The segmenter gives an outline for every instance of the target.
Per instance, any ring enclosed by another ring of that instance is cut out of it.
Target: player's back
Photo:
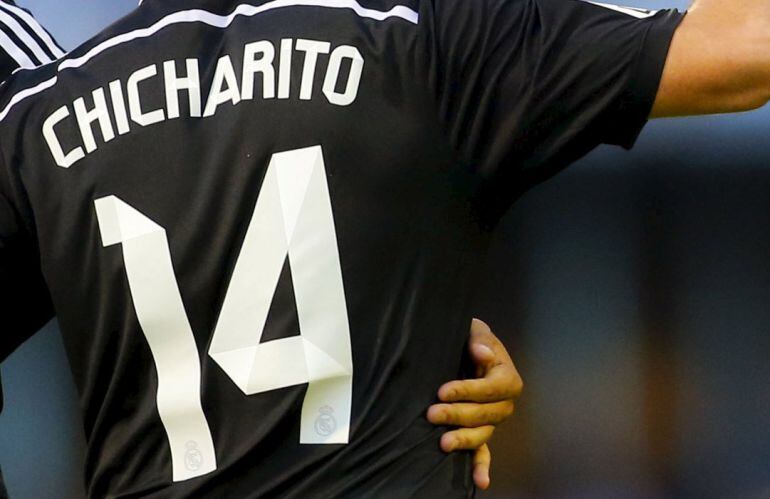
[[[0,334],[2,356],[15,345],[15,326],[29,334],[40,321],[26,321],[17,308],[44,301],[46,286],[51,295],[80,393],[89,447],[86,474],[90,496],[299,497],[463,497],[472,493],[467,454],[443,455],[438,446],[441,428],[432,428],[423,417],[441,383],[460,376],[475,271],[487,245],[489,229],[519,194],[602,142],[631,146],[650,112],[671,37],[682,16],[672,11],[651,12],[569,0],[276,0],[238,3],[232,0],[146,0],[140,8],[58,62],[18,74],[5,86],[0,102],[0,274],[0,310],[9,318],[11,334]]]
[[[438,446],[439,433],[423,419],[440,383],[458,376],[468,318],[466,280],[476,231],[466,194],[451,173],[455,165],[439,122],[428,40],[418,36],[416,5],[373,2],[364,6],[341,1],[255,3],[147,0],[146,4],[55,65],[16,77],[5,101],[3,120],[19,129],[16,140],[3,133],[5,161],[20,164],[11,182],[23,189],[46,277],[80,392],[89,447],[86,471],[90,496],[183,495],[226,497],[468,495],[467,455],[445,458]]]

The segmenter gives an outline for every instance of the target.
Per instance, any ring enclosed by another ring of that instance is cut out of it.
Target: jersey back
[[[141,7],[59,61],[15,76],[6,87],[0,109],[2,263],[10,276],[40,272],[52,299],[80,394],[88,446],[86,477],[90,497],[468,497],[472,492],[468,454],[443,455],[437,442],[444,429],[430,426],[424,416],[440,384],[461,376],[474,279],[496,219],[520,193],[602,142],[630,146],[647,117],[672,32],[681,16],[674,12],[624,12],[582,2],[540,0],[436,1],[271,0],[266,2],[146,0]],[[580,56],[611,34],[614,40],[597,55]],[[5,289],[9,303],[17,303],[29,292]]]

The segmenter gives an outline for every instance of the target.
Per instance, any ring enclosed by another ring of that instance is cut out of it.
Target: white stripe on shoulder
[[[641,19],[648,18],[653,16],[659,11],[648,10],[639,8],[619,6],[617,5],[598,2],[593,1],[589,0],[582,0],[588,3],[626,14],[630,16],[635,17]]]
[[[0,115],[0,121],[4,120],[11,108],[18,103],[31,96],[39,93],[45,90],[45,89],[53,87],[57,82],[58,78],[55,76],[35,86],[22,91],[14,95],[14,96]]]
[[[380,11],[364,8],[355,0],[274,0],[259,6],[241,4],[235,8],[231,14],[225,16],[199,9],[181,11],[168,15],[147,28],[139,29],[120,35],[101,43],[90,50],[84,55],[78,58],[64,60],[59,66],[59,70],[80,67],[107,49],[138,39],[150,37],[168,26],[185,23],[201,23],[220,28],[227,28],[237,16],[251,17],[265,12],[287,7],[310,6],[352,10],[361,17],[368,18],[379,21],[384,21],[390,18],[400,18],[414,24],[418,24],[418,13],[405,6],[395,6],[389,11]]]
[[[63,57],[65,54],[54,41],[49,34],[37,21],[33,16],[23,9],[13,5],[0,1],[0,8],[13,13],[24,21],[28,25],[29,29],[33,30],[53,54],[57,59]]]
[[[43,64],[50,62],[52,60],[50,56],[46,54],[40,46],[25,28],[20,25],[15,19],[4,10],[0,8],[0,22],[8,27],[29,49],[34,55]]]
[[[27,69],[31,69],[37,66],[21,48],[4,32],[0,30],[0,48],[16,61],[19,67]]]
[[[186,23],[201,23],[220,28],[227,28],[237,16],[251,17],[270,11],[283,8],[308,6],[335,9],[351,10],[361,17],[379,21],[384,21],[391,18],[399,18],[413,24],[418,24],[419,14],[411,8],[401,5],[395,6],[388,11],[381,11],[365,8],[355,0],[274,0],[258,6],[240,3],[229,15],[224,16],[200,9],[185,10],[170,14],[150,26],[119,35],[98,44],[81,57],[62,60],[56,71],[61,72],[69,68],[79,68],[106,50],[139,39],[150,37],[168,26]],[[52,87],[56,82],[56,76],[50,80],[16,94],[0,113],[0,123],[4,120],[14,106],[25,99]]]

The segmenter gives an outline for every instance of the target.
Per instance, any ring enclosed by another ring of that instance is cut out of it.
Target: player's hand
[[[491,454],[487,444],[497,425],[512,415],[514,408],[514,401],[521,393],[523,386],[522,380],[507,351],[503,345],[484,322],[474,319],[471,326],[469,349],[476,366],[477,379],[450,381],[439,388],[438,397],[443,402],[429,407],[427,417],[432,424],[457,426],[461,428],[445,433],[441,439],[441,448],[446,452],[461,450],[475,450],[473,476],[476,486],[482,489],[488,488],[490,483],[489,471],[491,460]]]

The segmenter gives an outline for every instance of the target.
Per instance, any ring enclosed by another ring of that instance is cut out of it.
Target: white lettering
[[[79,98],[74,101],[74,108],[76,117],[85,148],[87,153],[95,151],[97,147],[92,128],[94,122],[98,121],[104,141],[108,142],[115,137],[106,102],[104,88],[98,88],[92,92],[94,103],[94,108],[89,111],[86,108],[84,98]]]
[[[165,115],[162,109],[155,110],[150,112],[144,113],[142,111],[138,87],[140,83],[157,75],[157,65],[151,65],[138,70],[131,75],[128,80],[128,96],[131,119],[138,124],[142,126],[148,126],[165,120]]]
[[[324,42],[301,39],[298,39],[296,43],[296,50],[305,52],[305,56],[300,91],[300,100],[310,100],[312,96],[312,92],[318,55],[321,54],[328,54],[330,50],[330,42]]]
[[[234,69],[229,55],[221,56],[218,62],[203,116],[208,117],[214,115],[219,105],[220,105],[230,100],[234,106],[240,102],[240,93],[238,89],[238,84]]]
[[[118,134],[121,135],[128,133],[130,130],[130,125],[127,116],[127,112],[121,83],[118,79],[110,83],[109,86]]]
[[[225,54],[218,58],[206,99],[203,103],[203,88],[210,82],[201,80],[200,60],[196,58],[165,61],[138,69],[125,80],[116,80],[92,91],[93,108],[86,107],[87,96],[79,97],[72,102],[72,107],[65,105],[49,116],[43,125],[43,133],[57,165],[67,168],[94,151],[102,144],[112,141],[116,135],[125,135],[132,131],[132,122],[144,127],[159,123],[169,119],[211,117],[228,101],[235,107],[242,101],[252,101],[260,91],[262,100],[275,99],[286,100],[292,98],[292,90],[299,90],[298,101],[313,100],[318,73],[325,70],[322,88],[326,101],[337,106],[348,106],[356,100],[361,83],[364,61],[357,47],[342,45],[332,49],[332,43],[325,41],[286,38],[280,41],[280,47],[267,40],[256,41],[243,45],[242,60],[233,61],[230,55]],[[58,137],[66,129],[68,138],[76,123],[83,141],[66,154]],[[292,62],[295,50],[304,54],[302,68],[293,79]],[[153,110],[143,110],[158,97],[166,102]],[[140,86],[157,76],[161,64],[163,82],[155,80],[149,85]],[[183,91],[187,93],[188,106],[180,106]],[[324,65],[319,59],[321,54],[328,55],[328,63]],[[242,73],[237,75],[234,67],[242,61]],[[95,135],[96,122],[102,135],[98,141]],[[178,65],[183,65],[185,74],[180,75]],[[74,120],[67,120],[74,108]],[[211,74],[207,66],[205,76]],[[161,96],[157,95],[158,91],[166,93]]]
[[[46,141],[57,165],[64,168],[68,168],[81,159],[86,157],[82,147],[76,147],[65,155],[60,142],[55,132],[54,127],[70,115],[66,105],[58,109],[45,120],[43,127],[43,134]]]
[[[201,117],[201,97],[199,71],[197,59],[186,59],[186,65],[187,77],[181,78],[177,77],[175,61],[167,61],[163,64],[168,119],[174,119],[180,117],[179,106],[179,97],[178,92],[181,90],[187,90],[191,117]]]
[[[292,51],[293,39],[281,39],[278,87],[278,99],[288,99],[290,92],[291,63],[292,57]]]
[[[354,102],[357,96],[358,90],[363,69],[363,58],[358,49],[352,46],[342,45],[334,50],[331,54],[323,87],[323,91],[330,103],[341,106],[347,106]],[[351,67],[344,93],[337,93],[336,87],[343,58],[351,58]]]
[[[243,72],[242,83],[242,100],[249,100],[253,99],[254,91],[254,75],[261,72],[263,85],[262,96],[265,99],[271,99],[275,97],[275,71],[273,66],[273,62],[275,57],[275,49],[272,43],[265,41],[260,41],[247,44],[244,50]],[[260,58],[256,58],[257,54],[261,54]]]

